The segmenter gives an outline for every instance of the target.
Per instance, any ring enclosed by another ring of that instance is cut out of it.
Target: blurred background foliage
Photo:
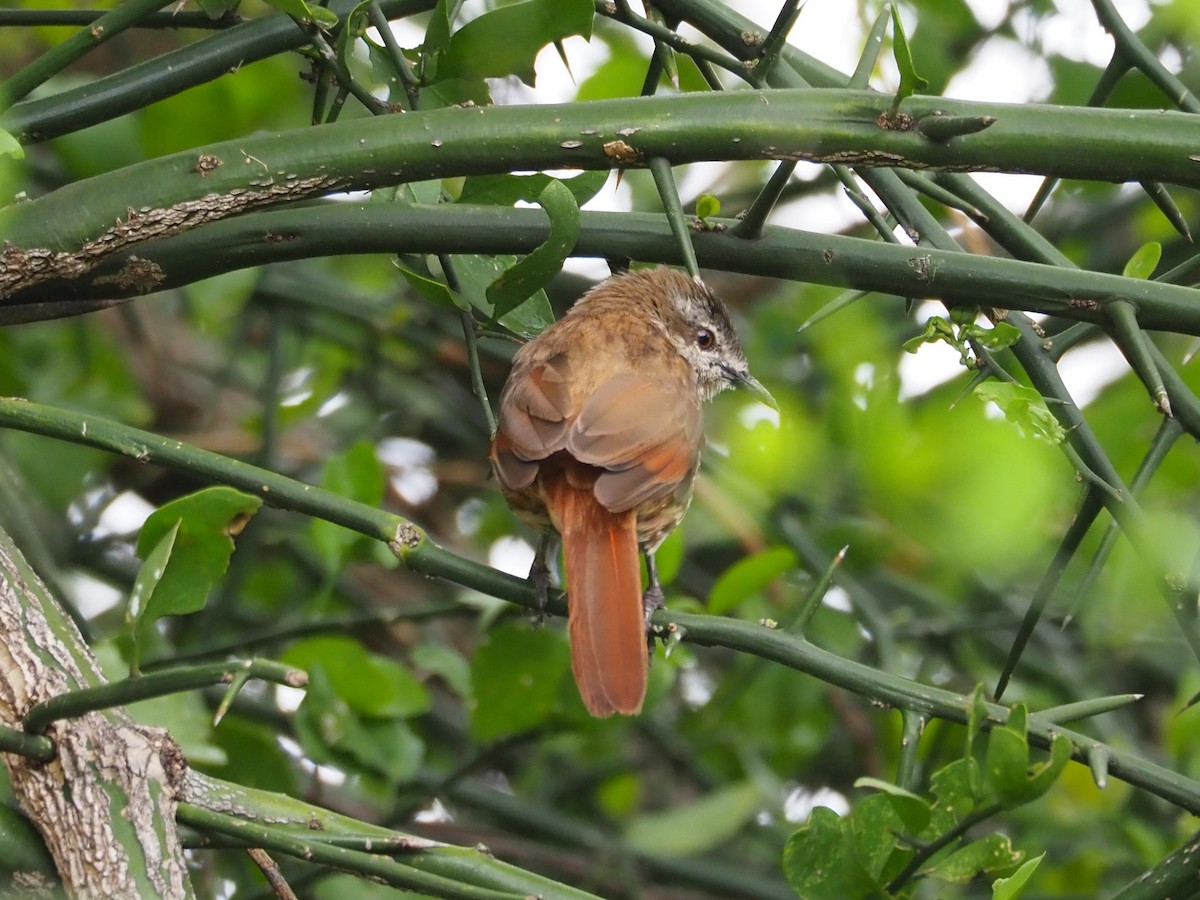
[[[727,650],[677,643],[654,661],[646,713],[636,720],[591,721],[575,695],[561,621],[532,630],[523,612],[485,595],[397,570],[385,550],[332,525],[264,507],[239,537],[229,570],[198,613],[163,620],[142,654],[144,668],[226,654],[275,656],[310,671],[308,692],[247,690],[218,728],[211,725],[212,697],[188,696],[132,706],[137,719],[169,728],[195,767],[460,845],[486,844],[498,857],[608,897],[681,897],[790,895],[779,861],[789,837],[821,805],[843,814],[872,794],[854,785],[864,775],[892,782],[907,764],[909,789],[927,793],[929,775],[963,756],[967,728],[933,720],[904,764],[901,715],[793,670]],[[708,272],[730,305],[754,370],[782,405],[777,423],[743,396],[721,396],[708,413],[709,446],[692,513],[661,555],[670,609],[787,622],[843,547],[849,549],[806,636],[843,656],[961,693],[994,686],[1024,612],[1080,502],[1081,480],[1059,447],[1024,432],[968,391],[973,375],[930,345],[911,355],[901,348],[940,307],[872,295],[799,332],[839,289]],[[532,538],[509,513],[487,472],[488,425],[474,396],[459,314],[413,290],[387,256],[341,256],[236,271],[89,316],[0,329],[0,393],[103,415],[268,467],[402,513],[455,553],[522,571]],[[1122,540],[1095,578],[1086,570],[1108,520],[1102,514],[1036,630],[1005,699],[1036,709],[1132,691],[1144,699],[1082,726],[1098,739],[1200,780],[1197,666],[1155,587],[1156,573]],[[189,477],[26,433],[0,434],[0,520],[85,622],[90,642],[114,676],[129,670],[126,599],[137,570],[136,529],[148,510],[203,486]],[[314,92],[311,55],[280,53],[118,118],[27,147],[25,159],[0,165],[4,196],[31,195],[177,150],[311,122]],[[1017,852],[995,875],[1044,852],[1026,896],[1105,896],[1167,856],[1197,828],[1190,814],[1111,777],[1102,791],[1085,765],[1071,762],[1041,799],[994,816],[966,835],[1008,834]],[[1058,54],[1041,36],[1065,15],[1054,2],[937,2],[903,5],[916,67],[938,94],[977,57],[1011,47],[1045,67],[1047,88],[1033,100],[1084,105],[1104,66]],[[1140,245],[1161,242],[1165,269],[1191,257],[1195,250],[1137,186],[1070,183],[1059,186],[1036,220],[1037,229],[1081,268],[1118,273]],[[1117,471],[1132,478],[1162,421],[1141,385],[1099,332],[1067,354],[1088,420]],[[564,99],[638,95],[652,45],[624,24],[599,15],[590,43],[565,42],[571,77],[551,46],[538,57],[539,86]],[[1166,457],[1140,500],[1165,559],[1191,561],[1197,545],[1197,450],[1185,438]],[[217,33],[218,29],[137,28],[96,49],[40,90],[48,97]],[[1191,0],[1137,6],[1141,39],[1195,91],[1200,4]],[[824,168],[800,168],[776,216],[811,227],[817,210],[837,208],[831,229],[874,238]],[[678,170],[689,211],[701,193],[715,194],[727,216],[745,209],[770,170],[764,162]],[[261,876],[237,854],[197,849],[193,857],[198,888],[220,896],[262,896]],[[9,76],[74,32],[70,27],[0,27],[0,69]],[[385,896],[390,890],[289,861],[284,870],[310,897]],[[602,189],[597,204],[658,212],[662,206],[648,173],[631,170]],[[547,289],[558,314],[604,269],[593,261],[570,265]],[[1158,108],[1168,103],[1142,73],[1122,78],[1107,105]],[[958,884],[921,878],[898,889],[926,897],[991,896],[990,876]],[[515,343],[482,339],[482,377],[495,398]],[[1155,337],[1186,383],[1196,388],[1193,338]],[[959,214],[927,204],[976,253],[1001,253]],[[862,0],[840,39],[855,53],[880,4]],[[487,82],[497,104],[540,97],[510,75]],[[698,68],[679,56],[677,88],[663,80],[659,92],[707,90]],[[387,94],[362,46],[350,58],[355,79]],[[431,18],[427,11],[401,21],[401,46],[416,47]],[[252,19],[278,14],[269,4],[244,0],[230,14]],[[1171,190],[1183,221],[1196,222],[1196,194]],[[76,3],[20,0],[11,9],[76,9]],[[470,0],[456,26],[503,3]],[[776,10],[741,4],[766,30]],[[887,57],[873,85],[894,91]],[[408,257],[404,264],[437,274],[437,261]],[[352,97],[342,116],[368,114]]]

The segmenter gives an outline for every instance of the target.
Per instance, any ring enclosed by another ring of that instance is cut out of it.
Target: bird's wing
[[[702,421],[700,399],[689,381],[675,376],[659,380],[640,372],[625,372],[604,380],[585,400],[566,434],[565,449],[578,461],[605,470],[597,477],[593,492],[602,505],[615,514],[638,506],[645,501],[662,498],[689,484],[698,462],[701,443]]]
[[[491,454],[496,473],[502,485],[508,490],[519,490],[528,486],[537,475],[539,461],[564,448],[569,426],[576,413],[570,392],[571,368],[567,355],[559,354],[543,363],[513,372],[508,381],[501,399],[498,427]]]

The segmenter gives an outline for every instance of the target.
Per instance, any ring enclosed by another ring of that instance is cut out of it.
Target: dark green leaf
[[[1012,871],[1023,859],[1024,853],[1013,848],[1007,835],[993,834],[969,844],[936,863],[928,872],[933,877],[950,883],[965,884],[981,876],[1003,874]]]
[[[984,765],[986,784],[1005,805],[1016,805],[1023,801],[1026,783],[1029,747],[1024,735],[1007,726],[999,726],[992,729],[989,735]]]
[[[470,663],[455,648],[442,644],[424,643],[412,648],[411,661],[416,668],[438,676],[464,700],[470,702],[472,696]]]
[[[228,12],[236,8],[240,4],[241,0],[197,0],[198,5],[202,11],[206,13],[210,18],[215,19]]]
[[[382,502],[386,478],[384,469],[378,458],[373,443],[361,441],[330,457],[325,464],[320,483],[324,487],[349,500],[377,507]],[[337,571],[352,546],[367,541],[362,535],[323,519],[313,519],[311,525],[313,542],[330,572]]]
[[[586,171],[569,178],[556,178],[540,173],[517,175],[512,174],[472,176],[465,179],[457,202],[509,206],[519,201],[534,202],[552,181],[557,181],[568,189],[578,205],[582,206],[595,196],[605,185],[610,175],[608,170]]]
[[[385,718],[406,718],[421,714],[428,710],[430,702],[428,691],[409,670],[393,660],[368,652],[358,641],[343,636],[323,636],[305,639],[291,646],[282,656],[282,661],[308,671],[311,677],[314,670],[321,669],[331,690],[352,709],[365,716]]]
[[[453,24],[451,14],[453,0],[437,0],[427,28],[421,50],[420,80],[425,83],[432,83],[438,80],[441,62],[449,47]]]
[[[749,597],[755,595],[780,576],[794,568],[797,562],[795,552],[786,547],[774,547],[737,561],[719,576],[710,593],[708,600],[709,611],[715,615],[724,615]]]
[[[488,83],[481,79],[446,78],[423,88],[421,92],[422,109],[427,110],[453,107],[470,104],[480,107],[492,105],[492,99]]]
[[[950,829],[976,808],[982,789],[982,778],[978,773],[978,766],[974,758],[967,757],[953,762],[934,772],[930,779],[930,790],[937,800],[931,806],[931,821],[930,830],[940,834]]]
[[[862,869],[877,883],[883,883],[885,872],[897,867],[892,863],[894,855],[899,854],[906,859],[912,855],[912,849],[899,844],[898,836],[905,831],[905,826],[888,794],[872,794],[855,805],[848,819],[848,824],[853,840],[854,855]]]
[[[525,625],[507,623],[494,628],[476,652],[471,669],[472,689],[475,698],[471,719],[471,731],[479,741],[490,741],[542,725],[555,710],[560,687],[569,670],[569,650],[561,637],[546,629],[534,630]]]
[[[633,847],[658,856],[674,857],[705,853],[725,844],[750,822],[763,803],[761,791],[752,781],[727,785],[693,801],[673,806],[661,812],[646,814],[634,818],[626,830],[625,839]]]
[[[493,306],[493,317],[503,317],[544,287],[561,269],[564,262],[574,248],[582,220],[578,204],[570,191],[559,181],[552,179],[538,195],[537,202],[545,211],[550,220],[550,234],[546,241],[510,268],[487,288],[486,296]]]
[[[453,291],[443,282],[419,273],[398,261],[397,267],[409,285],[428,300],[447,308],[468,311],[472,305],[463,297]]]
[[[315,666],[310,672],[310,678],[305,697],[293,718],[297,736],[307,753],[316,761],[336,764],[344,768],[362,767],[394,784],[408,780],[418,770],[425,746],[402,719],[364,719],[333,686],[332,680],[323,666]]]
[[[492,10],[471,21],[451,36],[448,49],[438,67],[437,78],[485,78],[515,75],[527,84],[533,85],[535,78],[534,63],[540,49],[572,34],[590,37],[595,10],[591,0],[527,0]]]
[[[852,842],[846,826],[838,814],[825,807],[815,807],[805,825],[792,835],[785,846],[783,861],[785,877],[798,895],[806,900],[843,900],[867,896],[879,886],[859,865],[852,851]]]
[[[135,648],[143,643],[147,632],[162,616],[192,613],[202,609],[213,586],[225,573],[234,548],[233,536],[240,532],[246,521],[262,504],[262,500],[227,487],[211,487],[165,504],[148,517],[139,534],[137,553],[147,562],[139,573],[129,608]],[[139,661],[134,659],[135,670]]]
[[[887,796],[894,810],[901,820],[906,831],[913,835],[920,834],[929,823],[931,815],[930,803],[923,798],[895,784],[871,777],[861,777],[854,782],[854,787],[875,789]]]

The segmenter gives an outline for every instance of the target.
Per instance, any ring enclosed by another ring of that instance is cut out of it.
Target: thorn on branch
[[[935,111],[916,119],[916,130],[924,137],[934,143],[944,143],[954,138],[977,133],[987,129],[997,121],[994,116],[951,116],[939,111]]]

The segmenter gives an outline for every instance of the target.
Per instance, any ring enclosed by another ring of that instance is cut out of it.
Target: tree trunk
[[[175,822],[175,809],[187,764],[175,743],[164,730],[140,727],[117,708],[54,722],[46,733],[58,750],[54,760],[44,763],[14,754],[3,754],[13,789],[22,809],[42,834],[69,894],[76,897],[192,897]],[[58,694],[103,684],[105,679],[77,628],[22,557],[9,535],[0,528],[0,725],[19,730],[29,708]]]

